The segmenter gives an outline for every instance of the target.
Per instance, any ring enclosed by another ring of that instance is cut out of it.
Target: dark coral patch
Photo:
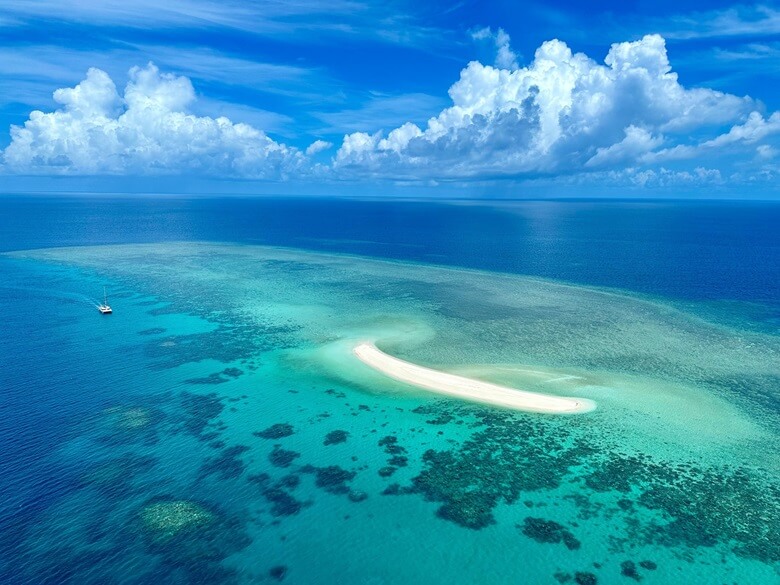
[[[349,434],[347,431],[341,430],[335,430],[328,433],[325,438],[323,443],[325,446],[343,443],[347,441]]]
[[[273,516],[278,517],[283,517],[295,515],[303,508],[305,504],[294,497],[288,490],[293,489],[299,484],[299,478],[294,475],[289,475],[272,484],[270,475],[266,473],[249,476],[249,481],[259,487],[263,496],[271,505],[270,511]]]
[[[403,467],[407,466],[408,462],[408,457],[404,456],[397,455],[392,457],[388,460],[388,464],[394,466],[399,467]]]
[[[619,455],[603,462],[587,475],[585,481],[587,486],[597,492],[603,492],[614,490],[623,493],[627,493],[631,491],[633,485],[637,483],[648,483],[653,480],[661,480],[668,481],[673,479],[675,471],[656,464],[648,457],[639,455],[633,456]]]
[[[130,492],[133,488],[134,479],[139,475],[146,473],[157,465],[158,459],[154,457],[128,454],[102,462],[90,467],[80,478],[78,487],[91,487],[113,497],[123,493]]]
[[[262,492],[267,501],[272,504],[271,511],[272,515],[279,517],[295,515],[302,509],[303,503],[299,501],[289,493],[281,488],[271,487]]]
[[[450,423],[453,419],[453,417],[448,415],[442,415],[432,419],[425,420],[428,425],[445,425]]]
[[[267,350],[290,345],[288,335],[295,331],[294,327],[265,326],[261,324],[236,324],[227,314],[222,322],[218,323],[217,328],[206,332],[171,336],[153,339],[145,345],[145,353],[152,361],[152,369],[161,370],[174,368],[186,363],[199,362],[210,359],[225,363],[237,362],[243,359],[250,359]],[[182,312],[182,306],[153,309],[149,314],[158,315]],[[211,313],[210,320],[217,320],[220,316]],[[199,312],[197,307],[194,312]]]
[[[378,445],[383,447],[386,454],[393,456],[388,459],[388,466],[384,467],[379,470],[379,475],[383,477],[387,477],[393,474],[398,467],[405,467],[408,463],[408,458],[401,454],[406,453],[406,449],[398,444],[398,438],[389,434],[378,441]]]
[[[151,328],[139,331],[138,334],[143,336],[156,335],[161,334],[166,332],[166,328],[156,327],[155,328]]]
[[[426,424],[433,425],[444,425],[450,423],[454,418],[452,414],[448,412],[439,412],[436,407],[430,406],[420,406],[412,410],[415,414],[434,415],[434,418],[426,420]]]
[[[621,563],[621,574],[626,577],[639,581],[641,580],[641,576],[639,574],[636,565],[632,560],[628,560]]]
[[[192,378],[186,379],[185,383],[193,385],[216,385],[228,382],[229,380],[223,377],[220,372],[216,372],[204,377]]]
[[[598,581],[596,575],[592,573],[588,572],[576,572],[574,577],[576,585],[597,585]]]
[[[225,383],[242,375],[243,375],[243,371],[237,368],[227,368],[222,371],[210,374],[209,376],[197,378],[193,378],[185,380],[186,383],[191,384],[213,385]]]
[[[289,423],[277,423],[261,431],[255,432],[252,434],[255,436],[266,439],[276,439],[288,437],[294,434],[294,428]]]
[[[397,483],[392,483],[380,493],[383,495],[404,495],[411,494],[415,493],[415,489],[407,487],[403,487]]]
[[[477,530],[496,523],[491,511],[496,505],[496,500],[494,495],[474,491],[462,493],[450,498],[438,509],[437,514],[440,518],[454,522],[464,527]]]
[[[379,440],[378,443],[379,446],[387,446],[392,445],[397,443],[398,441],[397,437],[390,435],[388,435]]]
[[[300,477],[294,474],[291,474],[281,477],[276,484],[287,489],[293,489],[299,486],[300,482]]]
[[[580,548],[581,544],[566,527],[554,521],[540,518],[530,517],[526,517],[522,526],[517,525],[524,535],[540,543],[562,543],[571,550],[575,550]]]
[[[359,491],[353,491],[351,490],[348,495],[349,500],[356,503],[361,502],[367,499],[369,495],[365,492]]]
[[[282,581],[285,577],[288,571],[287,567],[282,565],[272,567],[269,571],[269,576],[273,579],[277,581]]]
[[[205,395],[195,394],[184,391],[181,395],[181,402],[184,413],[184,427],[188,432],[205,440],[210,440],[214,438],[204,436],[204,430],[214,419],[220,415],[224,408],[222,401],[223,400],[213,393]]]
[[[337,494],[346,494],[350,491],[347,485],[356,475],[356,472],[346,470],[334,465],[316,469],[315,482],[316,486],[330,493]]]
[[[267,485],[271,480],[271,476],[267,473],[262,473],[258,474],[249,475],[248,480],[249,482],[254,483],[258,485],[263,486]]]
[[[284,449],[277,445],[276,444],[269,456],[269,460],[271,464],[277,467],[287,467],[293,463],[296,458],[300,457],[300,453],[290,450]]]
[[[249,450],[249,447],[241,445],[224,449],[218,456],[207,459],[201,467],[199,474],[199,479],[212,475],[216,475],[223,480],[233,479],[238,477],[243,474],[246,466],[242,459],[238,456]]]

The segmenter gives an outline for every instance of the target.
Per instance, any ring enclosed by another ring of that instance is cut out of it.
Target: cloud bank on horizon
[[[469,62],[449,89],[450,104],[422,125],[409,121],[385,130],[351,132],[337,146],[319,138],[300,148],[272,139],[262,129],[226,118],[192,114],[197,95],[189,78],[160,72],[154,64],[132,68],[122,94],[107,72],[92,67],[79,85],[54,91],[57,108],[51,112],[33,111],[24,124],[11,127],[11,142],[3,152],[2,173],[31,175],[135,175],[192,174],[205,177],[274,180],[320,180],[376,182],[465,183],[492,181],[553,181],[564,184],[598,180],[636,186],[686,184],[748,184],[776,179],[780,112],[768,112],[760,100],[702,87],[685,87],[671,67],[664,38],[654,33],[632,42],[613,43],[603,62],[571,50],[565,42],[556,39],[544,42],[527,64],[521,66],[504,30],[479,29],[471,37],[494,44],[495,63]]]
[[[241,177],[283,179],[303,171],[306,161],[303,154],[271,139],[262,131],[243,123],[235,124],[225,117],[194,116],[187,109],[197,99],[189,78],[162,73],[151,63],[144,67],[132,67],[123,96],[119,95],[112,79],[102,70],[91,68],[84,80],[75,87],[58,89],[54,93],[54,99],[61,107],[50,114],[34,110],[24,125],[11,127],[11,143],[3,153],[6,169],[11,172],[87,175],[116,174],[181,174],[194,172],[207,176]]]

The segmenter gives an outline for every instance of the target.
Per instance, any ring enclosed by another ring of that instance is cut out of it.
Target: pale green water
[[[188,243],[63,249],[13,254],[14,258],[65,266],[71,279],[109,280],[115,314],[99,323],[111,363],[133,362],[133,374],[111,391],[111,407],[77,423],[55,458],[76,470],[88,459],[110,462],[101,479],[91,478],[47,509],[22,541],[26,557],[46,556],[56,542],[64,558],[100,550],[103,557],[81,573],[81,582],[123,578],[142,583],[156,578],[250,583],[275,580],[268,569],[283,565],[285,583],[548,583],[567,582],[631,583],[633,573],[645,582],[768,583],[780,581],[779,338],[712,322],[652,299],[529,278],[258,247]],[[413,362],[529,390],[589,398],[599,403],[596,412],[574,416],[527,415],[453,401],[390,381],[357,361],[350,349],[360,339],[375,340],[384,351]],[[160,496],[205,503],[226,516],[222,525],[203,520],[160,544],[138,518],[145,501]],[[253,434],[280,423],[292,425],[292,435],[268,439]],[[94,335],[92,314],[73,322],[71,335]],[[345,442],[324,445],[327,433],[347,430]],[[317,470],[330,466],[350,472],[339,478]],[[194,403],[181,392],[216,396]],[[46,565],[40,559],[26,568],[32,576]],[[147,467],[137,457],[154,458]]]

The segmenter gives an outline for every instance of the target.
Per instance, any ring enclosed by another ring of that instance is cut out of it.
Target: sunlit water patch
[[[8,453],[3,492],[13,495],[3,507],[2,576],[6,582],[42,583],[259,582],[322,583],[491,582],[565,583],[696,582],[773,582],[780,562],[780,462],[777,457],[780,344],[776,335],[730,318],[719,320],[653,299],[535,279],[259,247],[188,243],[62,249],[10,254],[0,259],[14,283],[0,308],[21,333],[1,338],[9,358],[4,379],[12,428],[34,419],[37,429]],[[526,414],[452,400],[393,381],[356,360],[351,348],[366,339],[400,359],[474,378],[552,395],[585,397],[598,403],[596,411],[570,416]],[[104,318],[84,300],[107,284],[115,314]]]

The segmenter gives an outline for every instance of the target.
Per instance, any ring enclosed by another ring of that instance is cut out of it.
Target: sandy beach
[[[354,347],[353,354],[364,363],[378,371],[396,380],[438,393],[462,399],[530,412],[566,414],[586,412],[595,409],[596,405],[593,401],[581,398],[553,396],[520,390],[435,370],[408,362],[389,355],[379,350],[372,342],[361,342]]]

